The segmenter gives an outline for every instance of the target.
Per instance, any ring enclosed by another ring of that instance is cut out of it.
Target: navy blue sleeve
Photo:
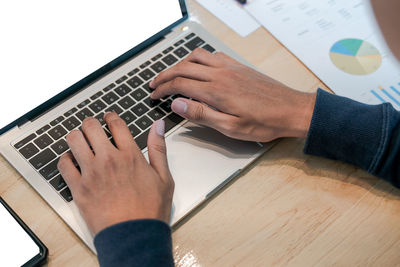
[[[174,266],[172,251],[171,231],[169,226],[163,222],[156,220],[135,220],[114,225],[103,230],[95,236],[94,243],[98,254],[99,266],[106,267],[116,266],[121,267],[127,266],[131,267],[138,266],[144,267],[149,266]]]
[[[316,104],[304,151],[305,153],[342,161],[352,164],[361,168],[378,177],[385,179],[397,187],[400,187],[400,112],[397,111],[388,103],[380,105],[367,105],[342,97],[330,94],[320,89],[317,94]]]

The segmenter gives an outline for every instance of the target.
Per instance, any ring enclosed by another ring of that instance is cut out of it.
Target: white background
[[[42,0],[12,0],[0,2],[0,97],[0,129],[101,67],[182,17],[180,6],[178,0],[117,0],[113,1],[97,0],[70,0],[66,1]]]
[[[0,205],[0,256],[0,266],[5,266],[14,267],[20,266],[24,264],[38,254],[39,254],[39,249],[38,247],[25,231],[5,208],[1,203]]]

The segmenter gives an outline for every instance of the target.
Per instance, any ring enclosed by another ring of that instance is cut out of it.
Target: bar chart
[[[396,109],[400,109],[400,83],[398,83],[397,86],[390,86],[387,88],[380,86],[376,89],[370,91],[372,95],[376,98],[382,103],[391,103]]]

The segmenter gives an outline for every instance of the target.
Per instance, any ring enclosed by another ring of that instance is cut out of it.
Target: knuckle
[[[183,86],[184,82],[184,78],[180,77],[177,77],[173,79],[172,82],[172,87],[176,89],[177,88],[181,88]]]
[[[193,115],[193,119],[197,121],[202,121],[204,119],[205,115],[204,107],[203,106],[199,104],[200,105],[196,105],[196,107],[194,109]]]

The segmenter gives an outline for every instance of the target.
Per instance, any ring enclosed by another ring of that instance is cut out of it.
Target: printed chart
[[[400,110],[400,64],[388,47],[375,20],[368,0],[303,0],[299,1],[287,0],[255,0],[247,4],[245,8],[252,16],[270,32],[327,85],[331,89],[337,94],[368,104],[380,104],[388,101],[395,108]]]
[[[345,39],[335,43],[330,51],[330,57],[335,66],[347,73],[357,75],[367,75],[373,73],[378,70],[382,63],[382,57],[378,49],[370,43],[359,39]]]

